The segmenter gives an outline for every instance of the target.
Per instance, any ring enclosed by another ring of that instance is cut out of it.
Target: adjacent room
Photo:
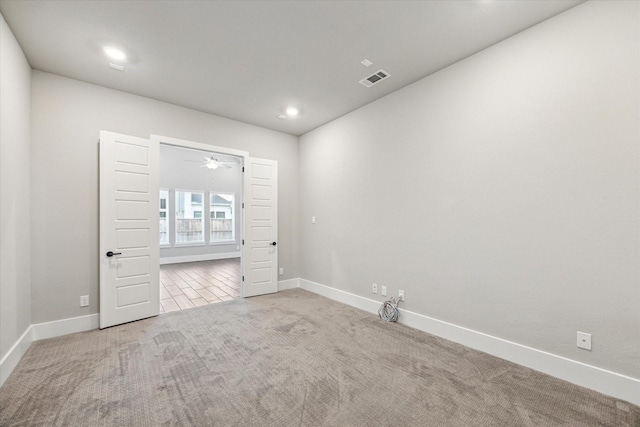
[[[242,164],[240,159],[218,153],[160,145],[159,220],[160,272],[160,312],[170,312],[225,301],[240,297],[241,276],[241,237]]]
[[[512,426],[519,425],[640,426],[640,2],[619,0],[311,1],[0,1],[0,426],[211,425],[232,426]]]

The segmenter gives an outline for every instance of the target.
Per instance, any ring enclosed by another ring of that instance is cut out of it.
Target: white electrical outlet
[[[383,285],[381,288],[381,294],[382,296],[386,296],[387,294],[387,287]]]
[[[398,298],[402,301],[404,301],[404,290],[398,290]]]
[[[80,307],[85,307],[89,306],[89,296],[87,295],[82,295],[84,296],[80,296]]]
[[[372,284],[372,293],[377,294],[378,290],[377,284],[373,283],[375,284]]]
[[[280,276],[284,275],[284,268],[280,267],[279,270],[279,275],[282,275]]]
[[[591,334],[581,332],[577,332],[577,347],[582,349],[591,350]]]

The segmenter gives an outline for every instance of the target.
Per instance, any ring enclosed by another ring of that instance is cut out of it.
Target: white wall
[[[175,190],[195,190],[235,194],[235,200],[234,212],[236,216],[235,227],[235,241],[230,243],[199,246],[178,247],[161,247],[160,252],[161,261],[168,258],[191,256],[228,254],[233,253],[238,254],[241,241],[241,208],[242,186],[242,159],[230,168],[218,168],[214,170],[201,167],[205,156],[212,153],[198,152],[161,144],[160,149],[160,188]],[[170,195],[168,217],[175,218],[175,195],[172,191]],[[232,159],[218,156],[222,162]]]
[[[31,69],[20,47],[2,15],[0,15],[0,361],[31,324],[30,228],[29,218],[31,211],[29,192],[29,183],[30,131],[29,127],[31,96]]]
[[[636,2],[588,2],[303,136],[300,143],[300,201],[301,277],[372,299],[371,284],[387,285],[392,295],[401,287],[406,293],[406,309],[474,330],[640,379],[640,182],[639,178],[640,130],[640,4]],[[592,352],[576,348],[576,330],[593,334]]]
[[[279,265],[285,268],[285,278],[298,277],[297,269],[298,141],[295,137],[165,103],[34,70],[32,81],[33,102],[32,111],[32,202],[38,208],[32,218],[32,322],[36,323],[98,312],[98,138],[100,129],[141,137],[154,134],[248,151],[252,156],[277,160],[279,164]],[[90,307],[80,309],[79,295],[90,294]],[[114,74],[115,78],[126,78],[126,74]]]

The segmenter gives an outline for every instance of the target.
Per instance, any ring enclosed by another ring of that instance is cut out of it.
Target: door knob
[[[272,242],[271,244],[272,246],[276,246],[277,243],[276,242]]]
[[[115,255],[119,255],[123,254],[120,252],[116,252],[108,251],[106,254],[107,257],[111,257]]]

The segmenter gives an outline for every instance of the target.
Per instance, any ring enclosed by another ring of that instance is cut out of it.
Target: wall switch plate
[[[387,287],[383,285],[381,288],[381,294],[382,296],[386,296],[387,294]]]
[[[591,350],[591,334],[581,332],[577,332],[577,347],[582,349]]]
[[[284,268],[280,267],[279,270],[279,275],[282,275],[280,276],[284,275]]]
[[[83,295],[85,296],[80,296],[80,307],[85,307],[89,306],[89,296],[87,295]]]
[[[398,292],[398,296],[399,300],[404,301],[404,290],[399,290]]]
[[[311,223],[314,224],[316,223],[316,218],[317,217],[313,216],[311,218]]]
[[[378,290],[377,288],[377,284],[373,283],[375,284],[372,284],[372,293],[377,294]]]

